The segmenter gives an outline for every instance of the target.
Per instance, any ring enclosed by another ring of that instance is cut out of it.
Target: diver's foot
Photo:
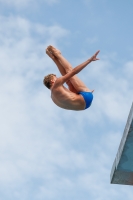
[[[52,53],[52,52],[48,50],[48,47],[46,50],[46,54],[52,59],[53,59],[54,61],[55,57]]]
[[[52,51],[52,54],[56,57],[57,57],[62,53],[60,51],[51,45],[50,44],[47,48],[51,53]]]

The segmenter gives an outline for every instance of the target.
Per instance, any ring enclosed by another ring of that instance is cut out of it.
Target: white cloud
[[[56,168],[54,165],[62,166],[69,159],[66,151],[64,153],[64,148],[61,143],[64,136],[64,127],[62,126],[56,127],[56,123],[60,120],[56,115],[59,112],[49,99],[49,91],[43,87],[42,81],[43,79],[43,74],[48,73],[49,70],[52,70],[52,62],[45,56],[45,49],[48,42],[56,44],[58,39],[67,35],[68,32],[59,26],[46,27],[39,24],[33,24],[26,20],[18,17],[1,17],[0,20],[1,25],[0,29],[0,84],[1,82],[0,91],[1,91],[0,106],[1,110],[0,117],[1,122],[0,133],[1,140],[0,141],[0,158],[1,162],[0,173],[0,184],[4,185],[6,193],[8,193],[7,188],[8,185],[12,185],[13,191],[18,185],[22,185],[34,178],[50,180],[56,175]],[[19,191],[16,196],[20,196],[21,191]],[[11,196],[15,198],[15,193]],[[31,35],[34,31],[34,37]],[[60,140],[56,139],[61,136]],[[54,33],[56,30],[56,36]]]
[[[124,73],[129,81],[132,77],[133,71],[133,61],[130,61],[126,63],[124,69]]]

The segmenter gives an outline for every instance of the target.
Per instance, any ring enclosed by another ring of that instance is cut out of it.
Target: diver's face
[[[54,84],[57,79],[56,75],[52,77],[51,81],[52,85]]]
[[[57,79],[56,75],[52,77],[52,81],[55,82]]]

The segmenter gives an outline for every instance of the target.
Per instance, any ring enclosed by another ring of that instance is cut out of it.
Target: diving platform
[[[117,154],[112,167],[110,178],[110,182],[113,184],[131,185],[133,185],[133,104],[132,104],[127,121],[122,138],[120,144]]]

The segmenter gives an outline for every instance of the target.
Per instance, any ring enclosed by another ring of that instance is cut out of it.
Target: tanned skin
[[[93,61],[95,61],[99,60],[97,57],[97,56],[100,51],[98,51],[90,58],[81,64],[74,68],[72,68],[72,67],[68,61],[64,58],[59,50],[54,47],[50,45],[50,46],[47,47],[46,52],[49,57],[54,61],[58,68],[62,76],[58,78],[55,75],[51,80],[51,89],[50,87],[51,93],[51,97],[54,103],[58,106],[64,109],[71,110],[84,110],[86,105],[83,97],[81,96],[83,95],[77,94],[82,91],[94,92],[85,86],[85,84],[75,75],[77,74],[82,70],[90,63]],[[69,89],[62,85],[66,82],[69,88]]]

